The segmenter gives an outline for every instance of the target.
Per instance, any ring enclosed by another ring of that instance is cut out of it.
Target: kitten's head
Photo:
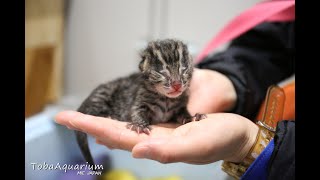
[[[193,61],[191,56],[188,51],[187,46],[182,42],[178,40],[170,39],[164,39],[166,40],[161,40],[149,42],[146,48],[142,51],[141,56],[142,59],[139,65],[141,71],[147,79],[147,83],[153,87],[157,92],[166,96],[170,98],[175,98],[181,95],[189,86],[192,74],[193,68]]]

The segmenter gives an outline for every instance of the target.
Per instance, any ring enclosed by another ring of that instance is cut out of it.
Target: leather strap
[[[265,102],[264,112],[261,121],[260,119],[257,123],[262,126],[268,129],[269,130],[274,132],[278,122],[283,119],[283,115],[285,102],[285,95],[284,90],[280,87],[276,85],[271,85],[268,89]]]
[[[283,120],[295,120],[295,81],[293,80],[289,81],[291,82],[281,83],[279,85],[283,90],[285,94],[285,101],[283,115]],[[264,111],[265,111],[265,105],[266,99],[265,99],[259,109],[259,111],[255,119],[255,121],[260,120],[262,119]]]

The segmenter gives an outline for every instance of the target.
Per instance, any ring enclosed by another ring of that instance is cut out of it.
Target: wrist
[[[222,165],[222,170],[224,171],[231,176],[232,176],[237,179],[240,179],[241,177],[247,170],[256,159],[262,152],[273,138],[274,136],[274,132],[266,128],[264,124],[259,121],[258,122],[258,131],[255,138],[254,142],[251,146],[249,150],[245,150],[243,151],[246,155],[244,158],[240,156],[239,155],[239,159],[235,161],[225,160]]]
[[[275,85],[273,85],[268,88],[264,108],[264,112],[261,120],[257,121],[257,124],[259,128],[256,138],[255,142],[248,152],[246,156],[242,162],[236,163],[224,161],[222,165],[222,169],[227,173],[232,176],[238,179],[242,176],[251,165],[267,146],[274,137],[275,133],[275,128],[277,123],[282,117],[284,106],[285,99],[285,95],[283,89]]]
[[[246,158],[246,157],[252,150],[254,146],[257,141],[257,139],[259,131],[259,127],[255,124],[249,120],[248,119],[244,125],[245,127],[243,138],[244,139],[241,147],[238,148],[236,152],[233,153],[233,155],[226,159],[225,160],[225,161],[236,162],[234,163],[241,162]]]

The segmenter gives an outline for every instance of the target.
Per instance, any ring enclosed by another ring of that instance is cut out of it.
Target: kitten
[[[115,80],[98,86],[85,100],[78,109],[79,112],[96,116],[108,117],[114,119],[128,122],[128,128],[138,132],[150,133],[150,125],[164,122],[173,121],[183,124],[195,120],[199,120],[206,117],[204,114],[198,114],[191,116],[187,110],[188,94],[188,90],[193,70],[193,61],[191,56],[188,51],[187,47],[182,41],[171,39],[165,39],[163,40],[153,41],[149,42],[147,46],[141,53],[141,61],[139,65],[140,72],[129,75],[131,76],[120,78]],[[90,164],[94,164],[88,145],[87,136],[84,132],[75,131],[78,143],[85,158]]]

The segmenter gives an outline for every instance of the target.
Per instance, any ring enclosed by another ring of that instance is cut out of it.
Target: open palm
[[[151,125],[152,129],[149,135],[142,133],[138,134],[134,131],[132,131],[126,127],[127,123],[105,118],[88,115],[73,111],[65,111],[60,113],[56,117],[56,122],[73,129],[85,132],[93,136],[97,139],[97,143],[102,144],[110,148],[122,149],[123,150],[132,151],[132,155],[137,158],[146,158],[156,160],[163,163],[178,162],[183,162],[195,164],[202,164],[209,163],[224,159],[235,161],[241,161],[252,144],[258,128],[249,120],[236,114],[224,113],[209,114],[207,118],[200,121],[188,123],[180,126],[177,124],[167,124]]]

